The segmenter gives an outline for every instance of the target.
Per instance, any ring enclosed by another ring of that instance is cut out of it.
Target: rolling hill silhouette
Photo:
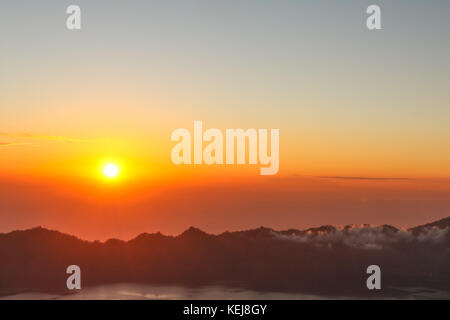
[[[81,267],[83,287],[104,284],[124,282],[188,286],[221,285],[265,291],[297,292],[335,296],[351,295],[356,296],[408,295],[404,288],[422,287],[450,292],[450,217],[439,221],[406,230],[401,230],[389,225],[375,227],[367,225],[359,226],[350,225],[343,228],[328,226],[303,230],[292,229],[280,231],[262,227],[257,229],[211,235],[193,227],[177,236],[143,233],[130,241],[114,240],[88,242],[69,235],[39,227],[27,230],[0,234],[0,295],[26,291],[63,292],[66,288],[66,267],[73,264]],[[366,268],[373,264],[380,265],[382,272],[382,291],[369,291],[366,287]]]

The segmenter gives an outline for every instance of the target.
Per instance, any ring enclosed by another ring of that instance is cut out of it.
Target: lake
[[[0,297],[0,300],[39,300],[43,299],[50,300],[159,300],[157,299],[166,300],[311,300],[334,299],[355,299],[355,297],[334,297],[295,293],[267,292],[262,292],[250,290],[217,286],[210,286],[193,288],[178,286],[159,286],[140,284],[124,283],[122,284],[113,284],[82,288],[82,290],[74,293],[49,293],[33,292],[23,293]],[[409,292],[408,299],[450,299],[450,293],[436,290],[421,288],[410,288],[404,290]],[[387,299],[391,299],[394,297],[383,297]]]

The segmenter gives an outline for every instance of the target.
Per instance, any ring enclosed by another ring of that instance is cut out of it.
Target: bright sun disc
[[[116,177],[118,175],[119,169],[117,165],[113,164],[107,164],[103,169],[103,170],[104,173],[107,177],[112,178]]]

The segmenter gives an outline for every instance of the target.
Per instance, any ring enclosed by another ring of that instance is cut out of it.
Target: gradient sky
[[[265,225],[271,227],[302,227],[325,223],[392,223],[410,225],[449,215],[450,141],[450,2],[446,0],[420,1],[273,1],[260,0],[238,1],[17,1],[0,2],[0,232],[39,224],[91,238],[113,236],[129,237],[141,231],[179,232],[192,224],[214,232]],[[280,171],[278,176],[267,179],[258,176],[258,167],[175,167],[170,161],[170,132],[181,127],[192,129],[193,120],[203,120],[205,128],[280,128]],[[109,159],[120,163],[123,171],[122,179],[113,185],[105,183],[98,174],[99,166]],[[381,5],[383,31],[368,31],[365,24],[367,6],[375,3]],[[65,28],[66,6],[75,3],[82,9],[82,31],[70,31]]]

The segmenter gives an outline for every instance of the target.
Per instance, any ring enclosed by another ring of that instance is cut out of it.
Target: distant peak
[[[112,238],[108,239],[105,243],[105,244],[110,245],[120,245],[125,243],[125,242],[119,239],[115,238]]]
[[[332,233],[336,232],[336,228],[334,226],[328,225],[324,225],[319,227],[314,228],[310,228],[306,230],[304,230],[308,233],[316,234],[321,233]]]
[[[249,230],[236,232],[230,234],[237,234],[246,235],[254,237],[259,237],[264,236],[262,237],[270,236],[274,235],[275,231],[273,229],[262,226],[260,227],[255,229],[251,229]]]
[[[134,238],[130,240],[130,242],[143,241],[151,239],[159,239],[169,237],[164,235],[160,232],[154,233],[149,233],[145,232],[140,234]]]
[[[395,233],[399,231],[399,229],[393,226],[385,224],[386,225],[383,225],[379,227],[383,232],[388,233]]]
[[[450,228],[450,217],[446,217],[446,218],[426,224],[412,228],[408,229],[414,233],[420,233],[426,231],[427,229],[434,228],[443,229]]]
[[[209,235],[205,232],[195,227],[191,226],[190,228],[183,232],[180,236],[184,237],[189,236],[205,236]]]

